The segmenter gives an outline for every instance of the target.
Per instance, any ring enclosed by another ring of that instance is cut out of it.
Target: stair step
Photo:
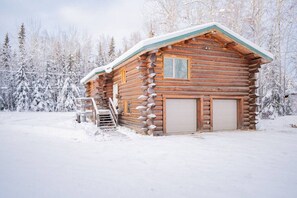
[[[98,128],[103,129],[109,129],[114,128],[115,129],[117,127],[113,126],[101,126]]]

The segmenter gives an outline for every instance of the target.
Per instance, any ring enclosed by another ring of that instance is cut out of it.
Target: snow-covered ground
[[[74,113],[0,113],[0,198],[41,198],[112,197],[191,197],[195,198],[199,197],[256,198],[276,197],[283,198],[297,198],[297,129],[292,128],[288,125],[292,123],[297,124],[297,116],[284,117],[273,121],[262,121],[260,131],[254,132],[246,132],[242,131],[206,133],[191,135],[156,137],[143,136],[135,134],[127,129],[120,128],[119,132],[94,134],[97,129],[91,124],[77,124],[74,120]]]

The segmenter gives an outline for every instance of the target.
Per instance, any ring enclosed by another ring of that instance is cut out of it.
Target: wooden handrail
[[[94,98],[92,97],[82,97],[80,98],[76,98],[76,104],[78,107],[78,103],[82,103],[86,101],[91,101],[92,105],[92,109],[93,113],[96,112],[93,114],[95,123],[100,113],[100,110],[98,108]],[[118,112],[111,98],[109,98],[109,109],[113,118],[115,124],[118,125]],[[85,107],[83,111],[87,110],[85,109]]]
[[[77,101],[82,100],[80,101],[85,100],[91,100],[93,105],[93,107],[96,113],[96,115],[99,111],[95,101],[93,97],[83,97],[79,98],[76,98]]]
[[[118,112],[114,104],[112,99],[110,97],[109,99],[109,107],[112,115],[115,121],[116,125],[118,125]]]
[[[82,98],[78,98],[74,99],[76,100],[76,106],[79,100],[80,101],[91,101],[92,103],[92,107],[94,112],[95,110],[94,120],[96,123],[97,116],[99,112],[97,105],[93,97],[80,97]]]

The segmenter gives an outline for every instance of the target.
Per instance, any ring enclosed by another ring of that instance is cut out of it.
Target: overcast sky
[[[0,35],[1,43],[3,42],[5,33],[8,32],[11,37],[15,38],[19,27],[22,22],[29,26],[35,23],[40,23],[43,29],[47,29],[51,33],[56,32],[59,30],[67,30],[71,27],[75,27],[79,31],[88,33],[95,39],[101,34],[113,35],[119,42],[123,36],[127,36],[134,31],[141,30],[143,17],[142,14],[143,4],[144,0],[61,0],[0,0]]]

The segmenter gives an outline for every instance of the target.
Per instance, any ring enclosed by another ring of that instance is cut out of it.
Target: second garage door
[[[213,129],[214,131],[221,130],[233,130],[237,129],[237,100],[229,99],[214,99],[213,102]]]
[[[195,99],[166,99],[166,129],[167,133],[171,133],[190,132],[195,132],[197,128],[197,100]]]

